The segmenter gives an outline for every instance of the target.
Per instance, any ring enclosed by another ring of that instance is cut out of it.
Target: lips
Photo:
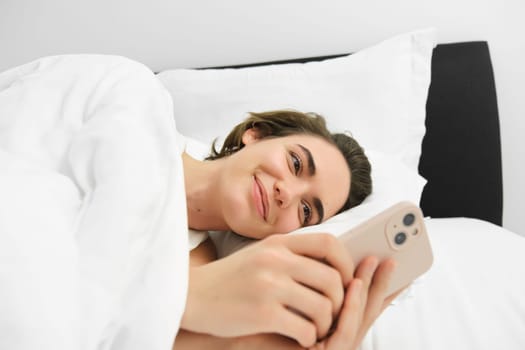
[[[256,176],[254,176],[253,187],[252,192],[256,209],[265,222],[267,218],[268,208],[268,204],[267,199],[266,192],[264,188]]]

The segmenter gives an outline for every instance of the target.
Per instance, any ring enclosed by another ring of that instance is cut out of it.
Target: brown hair
[[[345,203],[339,212],[349,209],[361,203],[372,192],[371,167],[363,149],[355,139],[345,134],[339,133],[330,133],[326,126],[325,118],[315,113],[304,113],[292,110],[277,110],[260,113],[249,113],[249,117],[235,127],[226,138],[220,150],[216,150],[216,139],[213,143],[210,154],[205,160],[213,160],[228,156],[238,151],[244,147],[242,137],[245,131],[251,128],[256,128],[259,138],[274,137],[280,137],[298,134],[306,134],[321,137],[338,148],[346,159],[351,175],[351,184],[349,194]]]

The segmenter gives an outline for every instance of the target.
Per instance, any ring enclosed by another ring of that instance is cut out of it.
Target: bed
[[[83,344],[90,349],[168,349],[184,306],[187,270],[185,214],[174,221],[173,212],[185,212],[183,199],[163,195],[182,188],[182,177],[174,175],[181,166],[172,136],[178,132],[188,153],[201,158],[208,152],[211,138],[223,136],[229,126],[243,118],[246,112],[285,107],[318,112],[326,116],[330,129],[351,133],[364,145],[373,165],[374,192],[364,203],[323,223],[291,234],[325,231],[337,235],[397,201],[406,200],[421,204],[434,251],[434,266],[388,308],[366,336],[361,349],[525,349],[525,238],[502,228],[502,186],[498,110],[487,42],[436,44],[435,31],[425,30],[399,35],[357,53],[206,69],[176,69],[159,72],[156,76],[145,66],[120,57],[83,56],[45,58],[0,74],[0,232],[3,243],[0,247],[0,310],[1,348],[20,349],[42,348],[73,349]],[[250,242],[230,233],[211,233],[221,256]],[[168,284],[163,276],[170,274],[175,266],[179,279]],[[135,122],[123,127],[122,118],[132,118]],[[154,306],[136,301],[155,300]],[[37,81],[29,91],[24,84]],[[177,130],[170,124],[174,117]]]
[[[317,227],[294,232],[298,234],[320,230],[338,234],[398,200],[408,199],[420,204],[425,216],[433,247],[435,261],[430,271],[415,282],[380,318],[367,335],[360,349],[524,349],[525,344],[525,240],[521,236],[502,228],[502,177],[499,124],[496,93],[488,43],[480,41],[440,44],[431,49],[431,65],[428,72],[429,85],[422,95],[412,92],[423,104],[415,102],[416,114],[423,115],[424,129],[420,139],[421,152],[417,160],[407,154],[405,169],[385,159],[385,154],[376,154],[375,149],[382,146],[369,141],[367,132],[350,128],[353,122],[360,123],[351,116],[336,117],[345,119],[343,126],[370,146],[372,166],[376,166],[375,190],[370,201]],[[290,105],[311,107],[310,99],[324,99],[317,94],[334,94],[333,85],[364,100],[367,94],[378,95],[379,104],[384,99],[388,107],[403,114],[386,90],[397,83],[398,76],[382,72],[378,79],[395,81],[385,88],[381,83],[367,85],[366,78],[354,75],[356,86],[339,86],[331,80],[339,73],[338,68],[323,67],[331,72],[319,79],[316,65],[347,57],[346,53],[341,55],[325,56],[212,68],[201,71],[183,70],[166,71],[159,74],[177,104],[183,99],[189,99],[188,105],[175,110],[175,119],[188,114],[197,115],[216,132],[221,131],[219,123],[254,103],[254,109],[272,106],[273,95],[288,97],[308,84],[325,85],[325,90],[313,88],[288,99]],[[386,66],[396,59],[396,47],[388,47],[384,53],[373,52],[382,58],[368,56],[355,64],[373,77],[372,70],[381,65]],[[211,234],[221,255],[226,255],[251,242],[230,233],[226,236]],[[420,130],[407,131],[382,119],[378,121],[355,106],[333,99],[328,102],[355,113],[363,113],[376,126],[386,122],[391,131],[409,139]],[[179,126],[193,139],[202,135],[183,121]],[[421,49],[424,45],[412,37],[411,45]],[[216,124],[206,116],[213,112],[220,121]],[[411,70],[418,71],[418,62],[411,61]],[[320,109],[336,113],[320,102]],[[406,150],[399,146],[395,152],[405,154]],[[206,152],[195,147],[195,156]],[[198,106],[195,94],[205,106]],[[371,137],[387,137],[380,133]],[[424,181],[414,175],[416,170]],[[407,123],[423,122],[413,119]],[[400,101],[407,96],[396,96]]]

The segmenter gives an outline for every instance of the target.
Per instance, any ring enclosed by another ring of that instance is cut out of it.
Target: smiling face
[[[244,148],[226,159],[225,170],[218,180],[219,191],[222,199],[221,204],[222,215],[229,228],[240,235],[256,238],[262,238],[275,233],[286,233],[303,226],[316,224],[336,214],[346,201],[350,187],[350,172],[343,156],[336,146],[319,137],[303,134],[274,138],[257,139],[254,129],[249,129],[243,136]]]

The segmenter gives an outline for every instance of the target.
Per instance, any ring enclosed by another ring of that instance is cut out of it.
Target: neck
[[[201,161],[193,158],[184,152],[182,156],[184,172],[187,210],[189,228],[197,230],[227,230],[228,228],[222,217],[219,190],[216,185],[222,164],[222,160],[206,161]]]

